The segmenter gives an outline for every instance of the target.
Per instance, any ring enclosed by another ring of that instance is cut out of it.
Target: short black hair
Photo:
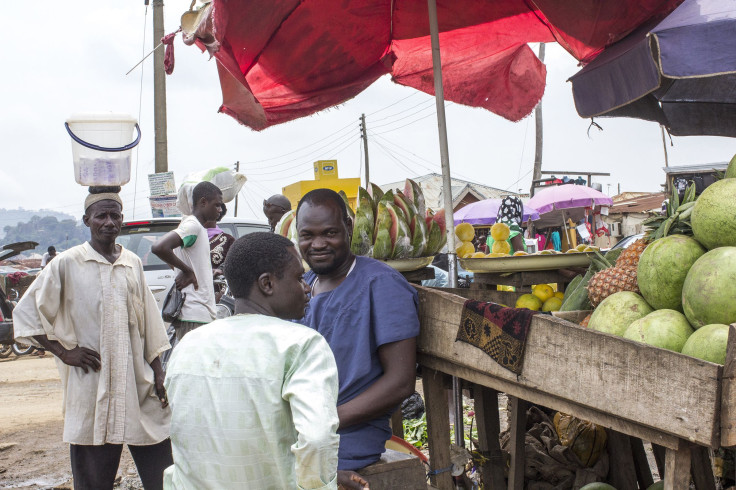
[[[227,212],[227,208],[225,204],[223,203],[221,206],[221,212],[219,217],[217,221],[219,222],[220,221],[224,218]]]
[[[213,200],[218,196],[222,195],[222,191],[214,184],[210,182],[204,181],[199,183],[194,187],[192,195],[193,203],[195,206],[203,197],[209,201]]]
[[[349,217],[346,204],[342,197],[336,191],[326,188],[321,188],[310,191],[302,197],[297,206],[297,224],[298,220],[299,211],[303,204],[308,203],[312,205],[319,205],[323,204],[334,203],[342,213],[342,218],[345,223],[349,223]]]
[[[56,250],[54,246],[50,246],[47,248],[47,252],[50,253],[53,251],[56,252]]]
[[[233,243],[228,252],[223,267],[223,271],[232,295],[236,298],[245,298],[249,295],[254,283],[263,273],[272,273],[278,278],[283,278],[286,266],[294,257],[289,251],[294,245],[290,240],[278,234],[270,232],[253,232],[238,239]]]
[[[121,186],[90,186],[88,189],[89,194],[95,194],[110,193],[119,194],[121,191]]]

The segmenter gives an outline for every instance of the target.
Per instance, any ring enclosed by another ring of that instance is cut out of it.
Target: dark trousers
[[[112,490],[119,465],[122,451],[122,445],[108,444],[95,446],[89,445],[78,445],[72,444],[70,448],[71,464],[75,490]],[[163,486],[163,473],[166,468],[173,464],[172,452],[170,438],[157,444],[144,446],[127,445],[137,467],[138,473],[145,490],[161,490]]]

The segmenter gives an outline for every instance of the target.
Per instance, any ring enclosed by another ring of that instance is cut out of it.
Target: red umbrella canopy
[[[202,23],[196,33],[186,32],[190,40],[217,57],[223,100],[220,110],[256,130],[302,117],[343,102],[355,96],[384,74],[391,73],[394,82],[434,94],[427,0],[270,0],[266,2],[247,0],[214,0],[204,12]],[[683,0],[592,0],[584,3],[565,0],[437,0],[445,98],[456,103],[484,108],[512,121],[518,121],[531,112],[543,95],[547,70],[526,43],[557,41],[579,60],[589,61],[605,46],[619,39],[647,20],[666,15]]]

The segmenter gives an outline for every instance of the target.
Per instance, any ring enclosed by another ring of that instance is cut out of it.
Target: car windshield
[[[170,267],[157,256],[151,252],[151,247],[157,240],[168,232],[173,230],[178,226],[174,223],[149,223],[151,224],[128,226],[123,226],[116,242],[136,254],[141,260],[145,271],[170,269]]]

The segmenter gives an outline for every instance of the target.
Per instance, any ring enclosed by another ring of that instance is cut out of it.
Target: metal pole
[[[444,100],[444,94],[442,76],[436,0],[428,0],[428,7],[433,67],[433,73],[439,137],[443,187],[442,192],[444,204],[447,234],[449,287],[458,288],[457,267],[457,259],[455,249],[455,239],[451,180]],[[464,438],[462,396],[458,377],[452,376],[452,382],[454,405],[455,429],[455,444],[464,448]]]
[[[666,143],[665,133],[664,126],[660,125],[663,147],[664,151],[665,167],[668,167],[668,155]]]
[[[155,49],[154,54],[154,119],[155,141],[155,173],[168,172],[167,149],[166,93],[166,87],[164,67],[164,49]],[[153,12],[153,44],[154,48],[159,44],[164,36],[163,0],[153,0],[152,8]]]
[[[541,98],[534,111],[535,123],[535,151],[532,182],[530,190],[530,196],[533,197],[535,193],[535,180],[541,180],[541,173],[543,149],[543,125],[542,102]],[[538,54],[538,57],[541,62],[544,62],[545,56],[545,44],[540,42]]]
[[[367,131],[365,119],[365,114],[361,114],[361,127],[362,137],[364,145],[365,161],[365,186],[366,190],[369,190],[370,181],[369,172],[369,165],[368,146]]]
[[[235,197],[235,202],[234,217],[237,217],[238,209],[238,196],[239,192],[237,193]],[[239,172],[239,161],[237,161],[235,165],[235,168],[236,172]]]

